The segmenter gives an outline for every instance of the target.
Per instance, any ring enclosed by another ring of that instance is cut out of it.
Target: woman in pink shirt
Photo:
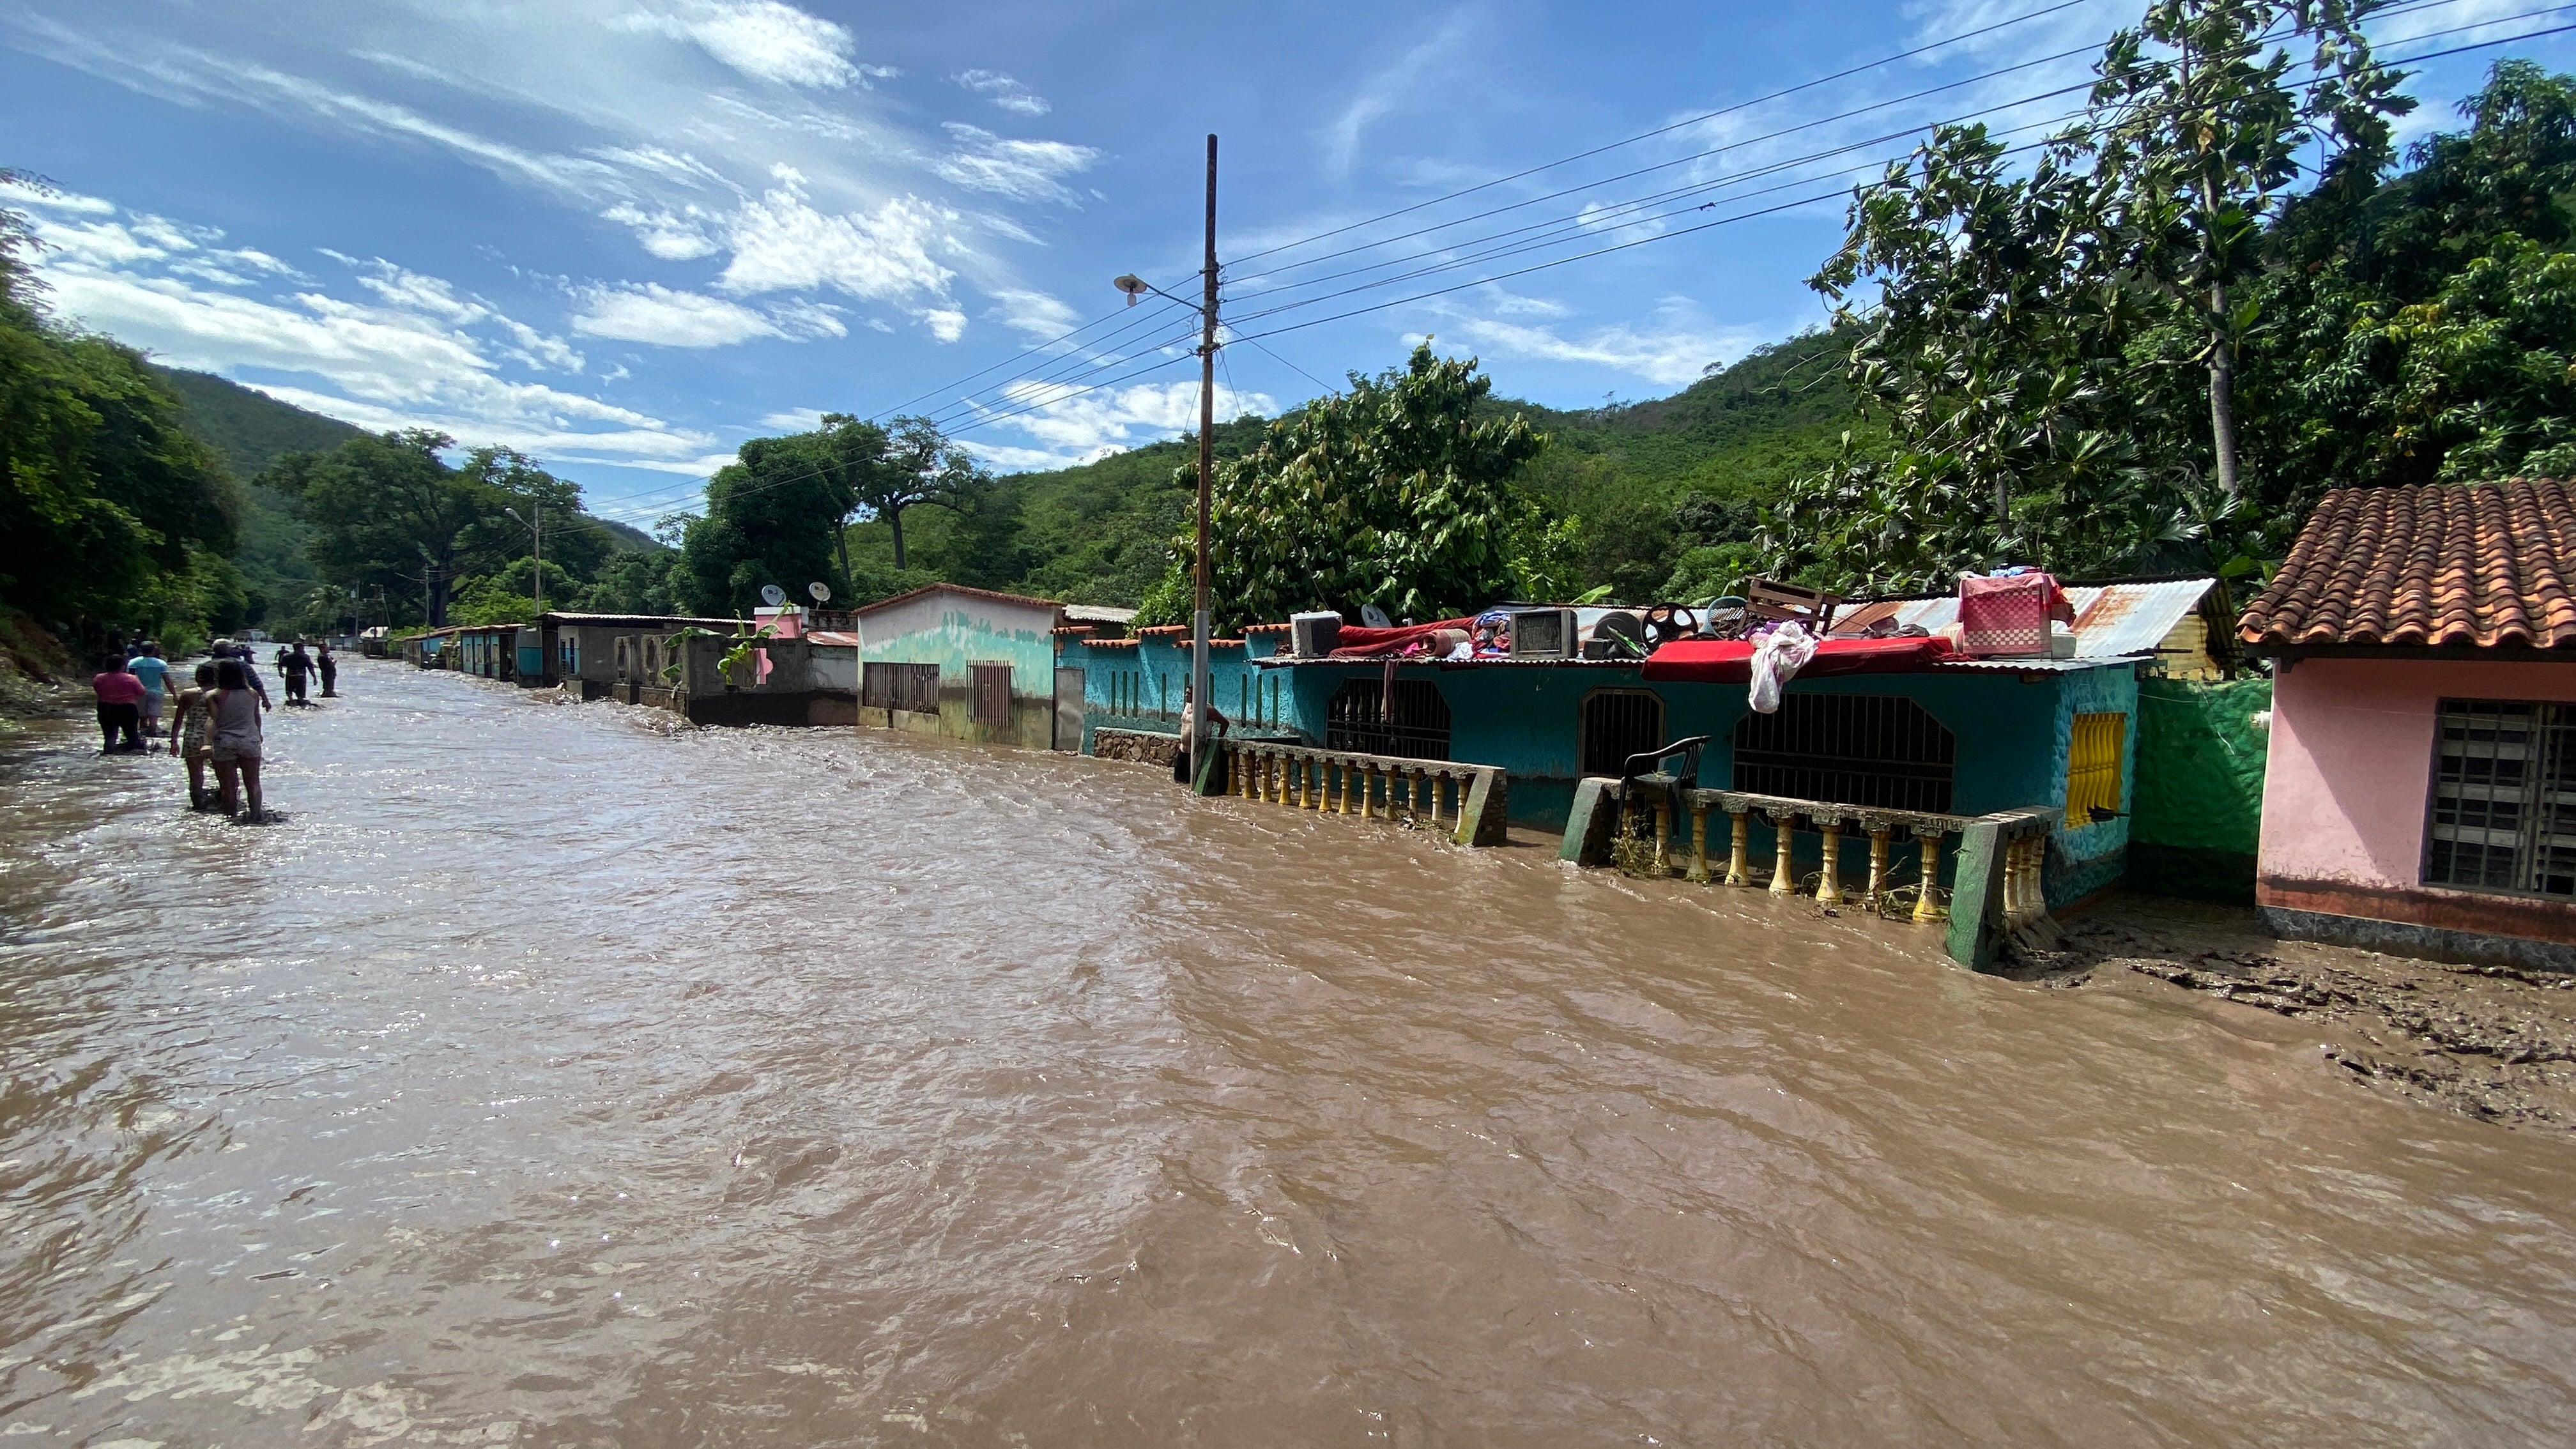
[[[124,661],[120,658],[107,661],[92,682],[97,700],[97,719],[102,732],[102,753],[143,753],[148,749],[140,733],[140,707],[148,691],[142,681],[126,669]]]

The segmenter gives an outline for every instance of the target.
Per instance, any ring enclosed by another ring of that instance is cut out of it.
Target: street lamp
[[[1212,487],[1213,372],[1217,346],[1218,302],[1218,266],[1216,252],[1217,135],[1206,137],[1206,167],[1203,299],[1196,307],[1202,318],[1202,371],[1194,567],[1194,618],[1188,729],[1193,792],[1211,790],[1214,776],[1209,767],[1210,656],[1211,609],[1210,522]],[[1187,306],[1191,305],[1128,273],[1112,280],[1133,306],[1147,290]]]

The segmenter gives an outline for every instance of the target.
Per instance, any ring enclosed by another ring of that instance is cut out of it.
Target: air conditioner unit
[[[1577,611],[1570,608],[1542,608],[1513,611],[1509,617],[1509,655],[1514,658],[1557,659],[1574,657],[1579,647]]]
[[[1293,614],[1290,621],[1292,633],[1292,651],[1296,656],[1314,658],[1326,656],[1336,647],[1343,620],[1337,612],[1322,611]]]

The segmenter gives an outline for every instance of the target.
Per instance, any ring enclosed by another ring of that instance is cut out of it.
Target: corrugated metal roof
[[[2071,587],[2064,590],[2076,613],[2076,660],[2097,660],[2152,653],[2216,582],[2205,578]],[[1955,593],[1925,598],[1856,602],[1836,613],[1834,635],[1856,635],[1880,620],[1915,625],[1934,633],[1957,620],[1957,599]],[[1997,661],[2021,666],[2044,661]]]

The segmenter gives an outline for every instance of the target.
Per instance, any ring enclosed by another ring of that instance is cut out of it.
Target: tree
[[[908,415],[896,417],[891,437],[880,432],[881,452],[877,466],[853,469],[851,477],[858,507],[887,522],[891,530],[895,569],[899,572],[907,567],[902,515],[906,508],[926,504],[960,507],[986,476],[965,449],[946,437],[929,418]],[[840,415],[826,415],[827,429],[838,419],[845,426],[855,421]]]
[[[1922,586],[2007,558],[2079,573],[2181,565],[2240,575],[2287,539],[2271,495],[2245,485],[2236,372],[2240,351],[2262,335],[2271,266],[2265,237],[2287,207],[2299,149],[2314,140],[2334,151],[2316,195],[2349,196],[2371,189],[2387,159],[2388,119],[2410,108],[2356,31],[2359,9],[2268,0],[2163,0],[2107,46],[2085,118],[2049,139],[2023,174],[1981,127],[1948,127],[1854,199],[1848,241],[1811,283],[1846,309],[1871,285],[1880,293],[1876,319],[1854,342],[1848,372],[1868,406],[1888,419],[1889,441],[1792,486],[1763,537],[1773,567],[1841,585]],[[2306,49],[2307,80],[2292,82],[2290,48],[2269,46],[2278,34]],[[2178,384],[2186,369],[2199,375],[2196,403]]]
[[[1282,618],[1298,610],[1327,606],[1354,615],[1373,602],[1396,616],[1445,617],[1514,591],[1516,557],[1561,566],[1536,504],[1511,486],[1513,477],[1547,445],[1522,417],[1477,420],[1475,412],[1492,387],[1473,359],[1440,359],[1425,345],[1416,346],[1405,368],[1370,377],[1352,373],[1350,389],[1272,423],[1257,449],[1216,469],[1211,500],[1213,593],[1220,615],[1229,622]],[[1186,610],[1191,543],[1181,540],[1171,570],[1150,605],[1157,617]]]
[[[2158,0],[2137,29],[2116,34],[2104,54],[2085,137],[2069,146],[2070,154],[2091,153],[2112,197],[2113,263],[2155,284],[2190,320],[2203,341],[2214,469],[2220,497],[2231,504],[2241,496],[2234,391],[2236,350],[2261,313],[2241,284],[2262,265],[2262,231],[2302,174],[2297,154],[2311,143],[2334,149],[2318,185],[2329,190],[2371,184],[2390,159],[2391,120],[2414,107],[2395,91],[2398,77],[2377,64],[2358,26],[2371,0]],[[2310,49],[2311,81],[2289,85],[2290,52],[2267,41],[2284,29]],[[2150,59],[2150,45],[2172,54]]]
[[[443,433],[417,427],[354,439],[325,454],[286,454],[259,481],[296,499],[313,530],[309,551],[323,579],[360,592],[382,587],[396,597],[421,596],[426,623],[443,628],[464,572],[506,521],[501,495],[478,474],[459,473],[438,455],[456,442]]]
[[[61,326],[44,312],[41,287],[26,264],[37,243],[23,216],[0,210],[0,532],[10,543],[0,560],[0,600],[82,634],[202,625],[238,600],[239,581],[223,560],[235,546],[242,502],[239,490],[213,453],[182,428],[180,403],[133,349]],[[0,177],[24,186],[44,184],[20,173],[0,172]]]
[[[846,596],[848,580],[834,565],[835,541],[855,505],[848,471],[823,434],[809,433],[752,440],[708,484],[705,515],[686,522],[682,536],[682,566],[690,608],[703,615],[743,615],[758,603],[761,585],[774,583],[795,593],[814,580],[833,584],[836,596]]]

